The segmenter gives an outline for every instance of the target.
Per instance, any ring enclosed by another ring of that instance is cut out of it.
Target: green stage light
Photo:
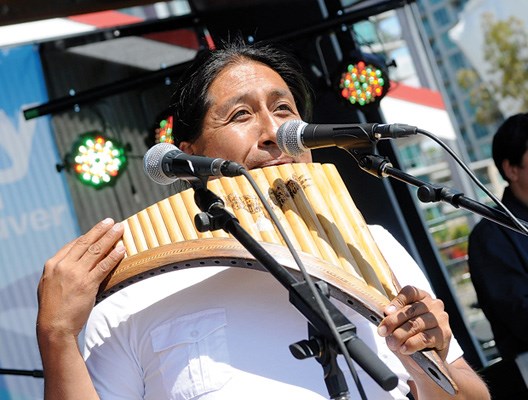
[[[114,185],[117,179],[122,173],[127,165],[127,152],[125,146],[121,145],[119,141],[106,137],[100,132],[95,131],[83,134],[76,140],[69,155],[67,164],[79,180],[83,184],[99,189],[109,186]]]
[[[345,64],[338,82],[339,95],[348,103],[354,106],[361,107],[365,107],[375,105],[385,96],[389,89],[390,83],[386,66],[374,56],[365,54],[357,57]]]

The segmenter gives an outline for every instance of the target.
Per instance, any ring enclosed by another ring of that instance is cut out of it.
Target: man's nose
[[[272,115],[267,115],[263,120],[260,128],[259,141],[259,146],[268,146],[277,145],[277,131],[280,125],[280,123],[274,119]]]

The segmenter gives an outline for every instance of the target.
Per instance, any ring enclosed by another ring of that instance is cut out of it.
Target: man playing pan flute
[[[243,399],[323,399],[328,397],[320,367],[315,361],[296,361],[289,352],[288,345],[307,336],[306,320],[289,304],[286,291],[268,273],[237,268],[215,267],[187,269],[158,276],[130,286],[107,298],[94,308],[94,299],[101,283],[125,255],[124,246],[116,245],[123,233],[123,225],[107,218],[63,248],[47,262],[39,286],[38,340],[44,368],[46,399]],[[295,61],[288,56],[267,46],[246,46],[236,42],[200,57],[181,79],[173,105],[176,134],[186,132],[177,145],[186,153],[237,161],[248,169],[312,161],[309,152],[293,158],[281,152],[276,143],[276,130],[286,121],[294,119],[309,120],[311,103],[308,87]],[[418,267],[392,236],[380,227],[372,227],[372,234],[403,288],[384,310],[386,316],[377,327],[351,310],[346,314],[357,327],[357,333],[399,377],[399,385],[386,393],[359,368],[358,373],[363,390],[370,399],[406,399],[409,390],[416,399],[489,399],[487,387],[467,363],[452,333],[442,301],[432,296],[430,286]],[[436,349],[458,390],[455,396],[446,393],[407,356],[422,349]],[[351,398],[361,398],[345,367]],[[78,338],[86,323],[84,358],[79,350]]]

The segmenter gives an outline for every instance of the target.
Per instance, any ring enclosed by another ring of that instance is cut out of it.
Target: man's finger
[[[96,265],[90,273],[94,281],[99,285],[106,277],[116,266],[123,258],[125,253],[125,247],[122,245],[118,245],[105,257]]]
[[[105,234],[96,241],[90,244],[89,248],[86,248],[84,253],[79,260],[85,264],[90,265],[90,269],[94,268],[96,264],[103,259],[122,236],[124,229],[122,223],[117,223],[105,232]]]
[[[412,286],[406,286],[400,290],[397,296],[393,298],[390,302],[384,309],[385,315],[390,315],[402,309],[408,305],[417,302],[421,301],[428,297],[430,297],[428,293],[422,290]]]
[[[386,316],[381,322],[378,328],[378,332],[381,336],[385,337],[389,335],[400,325],[409,319],[428,311],[427,306],[423,302],[424,299],[429,296],[428,293],[412,286],[406,286],[401,289],[397,296],[393,298],[389,304],[383,309]]]
[[[52,257],[47,261],[44,267],[51,265],[55,265],[67,255],[70,251],[72,247],[75,243],[77,239],[77,238],[72,240],[66,244]]]
[[[110,218],[106,218],[97,224],[85,234],[78,238],[72,246],[68,256],[72,261],[76,261],[80,259],[85,255],[89,248],[108,232],[109,229],[114,225],[114,221]]]

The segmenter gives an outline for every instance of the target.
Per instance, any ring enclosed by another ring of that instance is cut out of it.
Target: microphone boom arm
[[[379,155],[369,154],[361,154],[354,150],[346,150],[358,163],[359,167],[363,170],[379,178],[391,177],[400,181],[418,187],[417,196],[419,200],[425,203],[442,201],[450,204],[456,208],[463,208],[517,232],[527,235],[526,231],[516,225],[506,213],[466,197],[463,193],[441,185],[434,185],[419,179],[398,169],[393,167],[389,160]],[[518,219],[524,228],[528,231],[528,222]]]

